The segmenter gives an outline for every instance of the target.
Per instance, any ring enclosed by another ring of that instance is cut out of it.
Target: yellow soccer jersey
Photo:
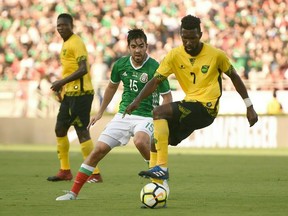
[[[75,34],[73,34],[68,40],[63,43],[62,49],[60,54],[60,58],[62,66],[62,74],[63,78],[64,78],[75,72],[78,68],[78,62],[84,59],[86,59],[87,63],[87,67],[88,73],[81,78],[79,79],[66,84],[64,87],[65,94],[68,95],[74,96],[93,93],[93,86],[91,80],[89,63],[88,62],[88,54],[85,45],[79,36]]]
[[[224,53],[224,52],[209,45],[204,43],[202,50],[197,56],[192,56],[186,53],[183,45],[177,47],[171,50],[163,60],[156,72],[166,77],[168,77],[173,72],[186,95],[184,99],[186,101],[196,101],[200,102],[211,111],[211,115],[215,116],[218,112],[219,99],[222,93],[222,73],[228,73],[231,64],[228,58]]]

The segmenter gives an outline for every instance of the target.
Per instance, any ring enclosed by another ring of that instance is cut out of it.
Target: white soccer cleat
[[[72,200],[76,200],[76,196],[75,193],[74,193],[70,191],[68,192],[64,195],[60,196],[56,198],[56,201],[61,201]]]

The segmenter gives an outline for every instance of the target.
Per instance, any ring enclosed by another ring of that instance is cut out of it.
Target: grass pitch
[[[144,215],[171,216],[177,215],[186,216],[239,216],[284,216],[288,215],[288,149],[280,150],[212,150],[177,148],[171,148],[169,158],[170,180],[169,179],[170,194],[166,209],[140,209],[140,190],[148,181],[137,176],[138,172],[148,167],[133,147],[122,147],[114,149],[99,165],[102,172],[104,183],[98,184],[85,184],[76,201],[55,201],[56,197],[64,194],[62,190],[69,190],[74,182],[47,182],[46,177],[57,172],[59,164],[55,150],[56,146],[22,146],[0,146],[1,173],[0,178],[0,216],[29,216],[59,216],[90,215],[113,216],[140,216]],[[82,161],[79,146],[72,146],[70,157],[74,177]]]

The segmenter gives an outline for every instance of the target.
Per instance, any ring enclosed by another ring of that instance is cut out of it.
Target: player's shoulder
[[[85,46],[84,42],[80,36],[76,34],[73,34],[65,43],[67,46],[77,48],[84,46]]]
[[[204,51],[210,54],[214,53],[218,55],[225,55],[225,52],[219,48],[216,47],[211,45],[212,44],[204,43],[203,44]]]
[[[180,46],[177,46],[171,49],[167,54],[165,58],[176,58],[180,56],[178,55],[182,56],[181,55],[186,53],[183,45],[178,45]]]
[[[147,60],[148,64],[151,65],[159,67],[157,66],[159,66],[159,62],[155,59],[150,56],[149,56]]]
[[[83,42],[82,38],[78,35],[77,34],[73,34],[69,39],[72,41]]]
[[[130,60],[130,56],[123,56],[119,58],[115,61],[114,65],[115,64],[118,65],[122,65],[127,64],[127,61],[129,64]]]

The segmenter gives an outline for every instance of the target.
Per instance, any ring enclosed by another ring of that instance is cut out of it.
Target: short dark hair
[[[128,32],[127,42],[129,46],[131,41],[132,40],[140,38],[144,39],[144,40],[147,45],[147,37],[143,30],[142,29],[134,28],[135,29],[130,29]]]
[[[184,17],[181,20],[181,29],[184,28],[182,29],[191,30],[196,28],[200,31],[198,32],[201,32],[200,22],[201,24],[200,18],[190,15],[188,15]]]
[[[60,18],[64,18],[68,20],[69,20],[69,21],[73,27],[73,19],[71,15],[67,13],[63,13],[59,15],[58,16],[57,20]]]

